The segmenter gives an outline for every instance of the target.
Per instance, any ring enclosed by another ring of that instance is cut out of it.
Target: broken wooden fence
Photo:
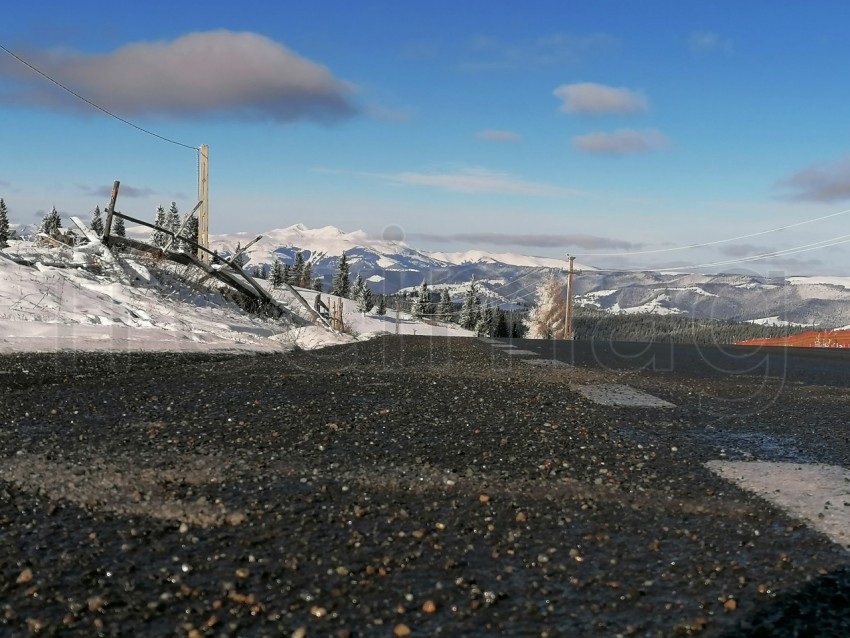
[[[195,241],[179,235],[186,225],[186,219],[177,234],[173,231],[119,212],[115,208],[120,182],[115,180],[109,205],[106,212],[102,242],[108,247],[127,247],[151,254],[184,265],[193,265],[219,281],[237,290],[241,293],[265,306],[274,308],[282,316],[286,316],[298,323],[306,321],[290,309],[280,303],[264,288],[242,269],[238,262],[233,259],[236,255],[228,259],[221,256]],[[137,240],[110,235],[113,216],[147,227],[164,234],[170,238],[166,245],[170,247],[176,240],[185,242],[197,250],[220,260],[235,272],[231,273],[222,268],[217,268],[187,253],[172,251]],[[293,296],[308,312],[316,322],[332,332],[336,332],[330,321],[314,310],[301,294],[290,285],[283,284]],[[198,209],[197,205],[190,215]]]

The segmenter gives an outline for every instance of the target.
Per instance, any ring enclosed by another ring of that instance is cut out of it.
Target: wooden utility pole
[[[569,256],[569,268],[567,288],[566,311],[565,334],[565,339],[569,340],[573,340],[573,287],[574,265],[575,256]]]
[[[106,216],[104,226],[104,231],[102,237],[102,241],[104,245],[108,246],[111,232],[112,219],[120,185],[120,180],[115,180],[111,194],[110,201],[106,212]]]
[[[205,144],[200,147],[199,153],[200,158],[198,193],[198,199],[202,202],[198,218],[198,243],[205,248],[209,249],[209,182],[209,146]],[[210,259],[208,253],[198,250],[198,259],[208,263]]]

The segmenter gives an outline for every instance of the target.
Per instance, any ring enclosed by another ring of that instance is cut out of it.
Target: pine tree
[[[319,292],[323,292],[323,282],[321,278],[317,278],[313,281],[312,285],[312,289]]]
[[[172,202],[171,206],[167,214],[167,218],[166,228],[175,234],[179,230],[181,222],[176,202]]]
[[[312,274],[312,263],[308,261],[304,264],[303,273],[299,285],[304,288],[309,288],[312,283],[313,279]]]
[[[236,266],[241,268],[245,263],[246,257],[244,254],[240,253],[241,249],[241,242],[237,242],[235,250],[231,253],[230,262]]]
[[[46,214],[42,220],[41,225],[39,230],[40,232],[52,237],[58,234],[59,230],[62,226],[61,222],[61,218],[55,206],[54,205],[50,213]]]
[[[168,236],[164,233],[158,230],[153,230],[150,237],[150,243],[155,246],[160,247],[165,246]],[[167,215],[163,207],[160,205],[157,209],[154,224],[160,228],[168,228],[168,224]]]
[[[199,226],[199,222],[197,217],[194,214],[190,219],[182,235],[197,244],[198,242]],[[196,249],[190,244],[186,244],[186,252],[192,253]]]
[[[356,300],[357,299],[365,284],[365,283],[360,273],[358,273],[355,279],[354,283],[351,288],[351,297]]]
[[[459,323],[462,328],[469,330],[473,330],[477,324],[480,305],[480,301],[478,297],[478,289],[474,279],[470,284],[465,295],[464,302],[460,314]]]
[[[337,271],[333,278],[331,294],[341,297],[348,297],[351,291],[350,272],[346,256],[344,251],[339,262]]]
[[[9,231],[8,210],[5,201],[0,197],[0,248],[8,247]]]
[[[507,338],[509,335],[505,312],[501,309],[497,309],[497,315],[495,328],[493,330],[492,336],[499,338]]]
[[[485,305],[483,311],[480,313],[478,321],[476,322],[475,331],[477,336],[492,336],[494,329],[495,317],[493,308],[488,300]]]
[[[454,311],[454,306],[452,303],[450,294],[448,288],[444,288],[441,293],[440,302],[438,312],[440,319],[444,321],[450,321],[453,319]]]
[[[181,223],[179,212],[175,202],[172,203],[166,215],[166,228],[175,234],[179,231]],[[182,240],[175,238],[171,243],[170,250],[177,251],[182,251],[184,246]],[[165,237],[166,244],[171,239],[171,236],[167,235]]]
[[[99,236],[103,235],[104,229],[104,225],[102,217],[101,211],[98,204],[94,210],[92,218],[90,225],[91,230]]]
[[[413,306],[411,315],[412,314],[415,318],[420,319],[429,314],[430,314],[430,293],[427,287],[427,284],[424,280],[419,290],[417,299]]]
[[[283,282],[292,286],[291,266],[290,264],[283,264]]]
[[[384,295],[381,295],[379,298],[377,307],[376,311],[376,315],[381,316],[386,315],[386,309],[387,311],[386,303],[386,299]]]
[[[304,273],[304,259],[302,251],[298,251],[295,255],[291,271],[291,283],[295,286],[301,286]]]
[[[364,313],[368,312],[375,307],[375,295],[372,294],[372,290],[367,283],[364,283],[357,296],[357,308],[359,311]]]
[[[275,260],[271,270],[270,276],[270,280],[271,284],[274,288],[281,286],[284,282],[284,271],[283,266],[279,260]]]
[[[126,229],[124,219],[115,215],[113,218],[112,230],[111,234],[120,237],[126,237]]]

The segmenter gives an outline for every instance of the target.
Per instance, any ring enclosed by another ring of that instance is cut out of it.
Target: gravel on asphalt
[[[789,383],[780,388],[745,376],[695,380],[685,375],[528,365],[477,340],[388,337],[319,351],[257,356],[67,353],[0,357],[0,632],[5,635],[266,636],[645,636],[850,636],[847,551],[766,502],[722,480],[702,464],[714,458],[809,455],[824,462],[848,462],[847,391]],[[603,407],[570,390],[571,384],[624,383],[669,401],[676,409]]]

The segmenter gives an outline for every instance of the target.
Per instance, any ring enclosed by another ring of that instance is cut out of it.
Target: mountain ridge
[[[347,232],[333,226],[311,229],[302,223],[269,231],[247,251],[249,266],[267,268],[277,260],[292,264],[296,252],[302,251],[313,264],[313,272],[328,289],[340,257],[345,251],[353,275],[361,275],[378,294],[413,292],[425,280],[433,290],[448,288],[454,300],[459,301],[473,278],[483,295],[505,308],[518,308],[534,304],[538,287],[553,270],[563,279],[568,261],[563,260],[473,249],[459,252],[430,252],[417,250],[404,241],[375,237],[361,230]],[[618,314],[680,314],[694,317],[838,327],[850,324],[850,277],[770,277],[733,273],[706,274],[666,271],[617,271],[599,270],[589,265],[577,263],[574,288],[576,304]],[[247,232],[211,236],[211,246],[224,254],[231,252],[239,241],[243,245],[255,237]]]

